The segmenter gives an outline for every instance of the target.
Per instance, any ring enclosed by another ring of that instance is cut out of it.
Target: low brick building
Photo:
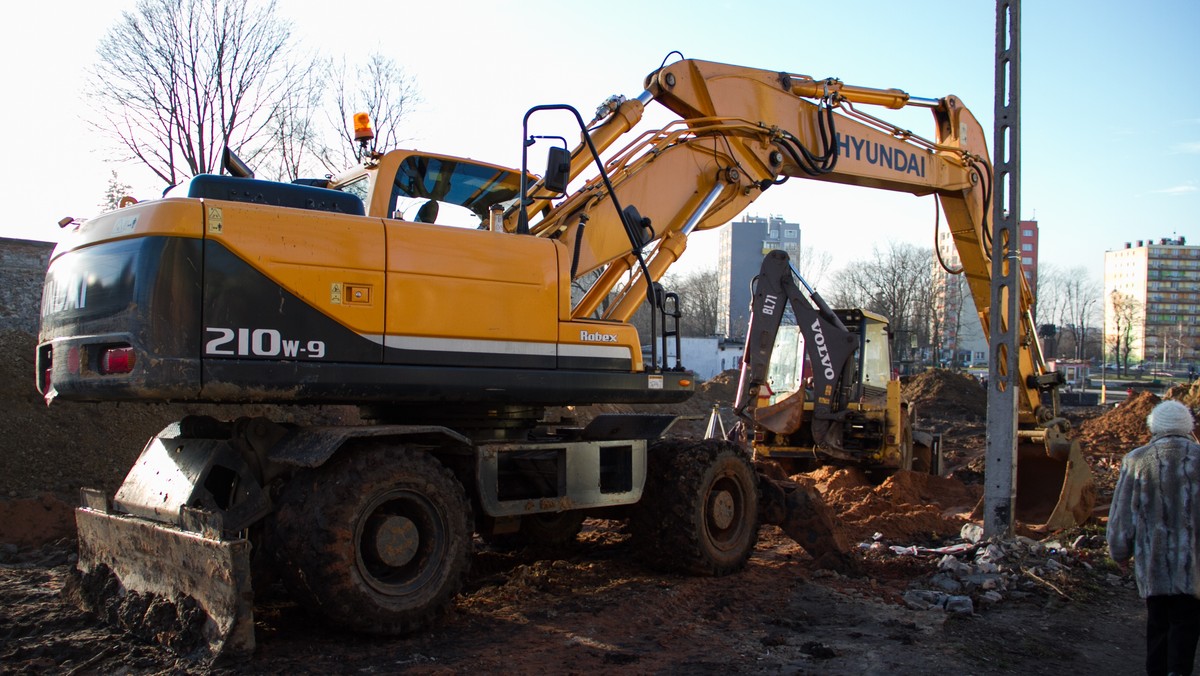
[[[0,238],[0,330],[18,329],[35,335],[38,330],[43,280],[55,243],[9,238]]]

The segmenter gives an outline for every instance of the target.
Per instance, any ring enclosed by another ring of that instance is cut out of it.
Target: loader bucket
[[[79,545],[77,602],[109,623],[147,640],[159,642],[186,656],[208,662],[223,656],[246,656],[254,650],[253,596],[250,572],[250,543],[244,539],[222,540],[218,534],[194,532],[141,518],[111,512],[93,497],[76,511]]]
[[[1096,501],[1095,486],[1090,468],[1083,456],[1077,440],[1053,449],[1053,457],[1044,441],[1022,441],[1017,448],[1017,488],[1015,511],[1017,520],[1037,531],[1056,531],[1083,524],[1091,515]]]

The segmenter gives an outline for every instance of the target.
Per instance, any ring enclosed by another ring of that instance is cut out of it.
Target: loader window
[[[862,366],[864,387],[885,388],[891,376],[890,355],[888,336],[885,324],[869,319],[864,319],[862,329],[864,333],[863,360]]]
[[[466,218],[473,227],[486,223],[489,208],[493,205],[515,199],[520,191],[519,173],[463,160],[419,155],[411,155],[401,162],[393,185],[389,213],[407,220],[414,220],[416,210],[432,200],[440,203],[440,207],[449,206],[444,216],[439,208],[438,224],[446,220],[449,224],[460,225],[459,219]],[[456,211],[460,213],[457,220],[454,215]]]
[[[771,399],[772,404],[801,389],[801,381],[806,375],[804,371],[804,338],[797,325],[784,324],[779,327],[768,368],[768,385],[774,394]]]

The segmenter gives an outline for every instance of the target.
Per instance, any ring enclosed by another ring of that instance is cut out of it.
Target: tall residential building
[[[1184,237],[1125,242],[1123,248],[1105,253],[1104,282],[1105,330],[1105,361],[1112,361],[1118,329],[1127,326],[1129,330],[1129,363],[1147,362],[1151,365],[1177,366],[1183,364],[1196,364],[1200,356],[1200,246],[1187,245]]]
[[[1038,274],[1039,228],[1037,220],[1024,220],[1019,222],[1019,240],[1021,255],[1021,267],[1034,297],[1035,308],[1034,313],[1036,317],[1036,306]]]
[[[969,366],[986,364],[988,360],[988,344],[978,316],[974,300],[963,276],[948,274],[941,263],[951,270],[957,270],[961,263],[951,232],[941,231],[938,236],[937,245],[942,263],[935,257],[933,264],[933,280],[936,298],[936,322],[940,328],[941,348],[940,361],[945,365]],[[1018,238],[1022,270],[1033,293],[1036,305],[1039,227],[1036,220],[1019,221]]]
[[[718,320],[718,331],[729,338],[744,338],[749,321],[752,279],[759,273],[764,254],[775,249],[780,249],[788,253],[795,265],[800,253],[800,228],[798,224],[786,222],[783,217],[773,215],[768,217],[748,216],[742,220],[733,222],[721,230],[721,239],[718,266],[721,303]]]

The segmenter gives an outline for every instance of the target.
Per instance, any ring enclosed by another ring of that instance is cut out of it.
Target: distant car
[[[1170,372],[1166,371],[1159,371],[1151,371],[1150,375],[1156,377],[1160,377],[1173,378],[1174,374]]]

